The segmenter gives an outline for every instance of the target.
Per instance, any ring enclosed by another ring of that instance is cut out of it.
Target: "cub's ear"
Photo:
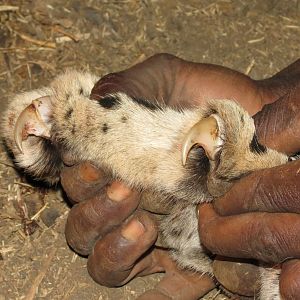
[[[51,127],[50,122],[52,114],[52,108],[50,96],[46,96],[33,100],[31,104],[24,109],[19,116],[16,122],[14,129],[14,139],[17,146],[19,150],[23,153],[22,142],[27,139],[29,135],[33,135],[44,138],[49,139],[50,137],[50,131]]]
[[[182,148],[182,164],[185,165],[190,151],[194,145],[198,145],[203,147],[207,157],[211,160],[215,160],[216,154],[220,151],[223,144],[224,144],[224,140],[223,123],[219,116],[213,114],[208,117],[202,119],[191,128],[188,132],[184,140]]]

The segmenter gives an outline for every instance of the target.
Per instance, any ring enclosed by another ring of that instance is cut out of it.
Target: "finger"
[[[95,244],[95,241],[108,232],[114,227],[120,224],[131,215],[138,205],[139,201],[139,196],[137,192],[131,190],[120,182],[114,182],[108,186],[91,199],[76,205],[72,208],[68,216],[65,230],[65,234],[68,244],[77,252],[83,255],[88,255]]]
[[[284,263],[283,262],[282,269],[280,276],[280,291],[282,298],[287,300],[298,299],[298,298],[300,294],[300,260],[293,259]]]
[[[109,233],[102,239],[101,239],[96,243],[92,253],[88,259],[88,270],[92,278],[97,282],[106,286],[119,286],[124,284],[138,274],[144,275],[152,271],[160,271],[164,270],[154,262],[153,254],[149,250],[154,243],[157,237],[157,230],[155,222],[151,219],[149,214],[145,212],[137,212],[125,223],[120,227]]]
[[[74,203],[84,201],[96,195],[108,182],[108,177],[100,170],[91,164],[87,162],[83,162],[74,166],[64,168],[61,173],[61,183],[69,199]]]
[[[289,155],[297,153],[300,149],[300,126],[299,122],[300,118],[300,84],[298,78],[298,85],[274,103],[267,105],[258,113],[254,117],[257,133],[261,143],[273,149],[280,151]]]
[[[267,213],[253,213],[224,217],[220,217],[214,210],[211,204],[205,204],[199,207],[199,230],[201,241],[212,253],[230,257],[248,258],[252,258],[267,262],[274,263],[283,262],[286,258],[295,257],[300,257],[300,238],[299,234],[300,226],[300,216],[296,214],[286,213],[271,214]]]
[[[256,83],[247,76],[236,71],[220,66],[198,63],[189,62],[169,54],[157,54],[124,71],[107,75],[99,80],[94,87],[91,93],[91,98],[97,100],[101,99],[105,94],[119,92],[124,92],[130,96],[147,99],[151,101],[164,101],[168,104],[176,107],[202,105],[211,99],[234,99],[239,102],[248,111],[253,114],[261,109],[261,103],[258,90]]]
[[[137,64],[126,70],[116,73],[109,74],[101,78],[95,85],[91,93],[91,98],[97,100],[101,99],[104,95],[122,91],[132,97],[142,98],[154,101],[161,101],[169,98],[169,92],[174,84],[174,69],[178,68],[182,60],[170,54],[157,54]]]
[[[154,289],[148,291],[139,297],[138,296],[138,300],[170,300],[174,299],[179,300],[194,300],[198,299],[206,294],[216,286],[210,276],[201,274],[190,271],[175,270],[172,272],[168,272],[165,276]]]
[[[216,256],[213,262],[213,272],[215,277],[220,284],[232,293],[249,297],[253,297],[255,293],[260,287],[260,269],[258,265],[254,264],[254,261],[250,260],[239,259]]]
[[[298,160],[278,167],[254,172],[233,185],[231,189],[222,197],[215,200],[214,207],[219,215],[230,215],[257,211],[274,212],[289,212],[300,213],[300,160]]]

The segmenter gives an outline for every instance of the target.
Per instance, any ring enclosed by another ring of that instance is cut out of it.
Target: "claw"
[[[14,137],[17,147],[22,154],[23,152],[22,142],[27,139],[29,135],[33,135],[42,137],[46,138],[50,138],[50,129],[47,125],[50,117],[50,111],[49,107],[50,101],[50,97],[46,96],[35,100],[21,112],[16,122],[14,130]]]
[[[188,156],[190,151],[195,144],[202,146],[207,156],[210,160],[214,160],[215,156],[219,149],[222,143],[220,143],[218,122],[214,116],[210,116],[203,119],[194,125],[187,134],[187,135],[183,143],[182,152],[182,163],[184,167]]]

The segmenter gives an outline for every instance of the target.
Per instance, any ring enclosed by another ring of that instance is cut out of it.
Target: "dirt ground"
[[[46,85],[54,76],[67,67],[74,67],[90,70],[100,75],[123,69],[157,52],[168,52],[193,61],[215,63],[233,68],[257,78],[267,77],[300,57],[300,0],[267,0],[263,1],[229,0],[211,1],[184,0],[139,0],[92,0],[86,1],[74,0],[0,1],[0,112],[4,109],[12,94]],[[122,288],[110,289],[99,286],[88,276],[86,269],[86,260],[78,256],[69,249],[64,238],[64,225],[69,208],[62,197],[60,190],[46,190],[40,184],[27,181],[17,172],[1,143],[0,154],[0,299],[133,299],[157,283],[161,275],[150,276],[134,280]],[[204,299],[227,299],[216,290]]]

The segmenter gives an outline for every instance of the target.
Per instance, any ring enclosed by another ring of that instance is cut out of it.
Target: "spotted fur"
[[[35,177],[53,183],[58,180],[62,162],[60,158],[65,152],[69,152],[79,160],[92,162],[109,173],[115,178],[121,179],[134,188],[159,195],[163,205],[168,208],[169,214],[159,227],[163,244],[169,248],[180,267],[212,275],[211,260],[201,244],[197,229],[196,204],[212,201],[214,197],[224,194],[236,180],[254,170],[276,166],[287,162],[287,156],[265,147],[257,141],[253,119],[237,104],[228,100],[210,102],[206,107],[178,110],[162,105],[151,103],[143,99],[134,99],[123,93],[108,95],[98,100],[91,100],[88,96],[98,78],[91,74],[74,71],[67,71],[55,79],[48,88],[33,91],[16,96],[10,104],[5,114],[3,125],[4,139],[15,155],[16,164]],[[19,153],[12,138],[12,133],[17,118],[21,111],[35,99],[45,95],[50,95],[52,108],[51,131],[51,140],[46,140],[31,135],[23,144],[24,154]],[[209,161],[202,148],[196,147],[192,149],[186,167],[181,164],[181,147],[185,136],[193,125],[203,118],[215,113],[222,122],[224,143],[215,161]],[[279,297],[278,280],[278,271],[262,269],[262,274],[268,271],[268,283],[263,283],[261,299],[278,299],[268,297],[267,285],[272,284]]]

